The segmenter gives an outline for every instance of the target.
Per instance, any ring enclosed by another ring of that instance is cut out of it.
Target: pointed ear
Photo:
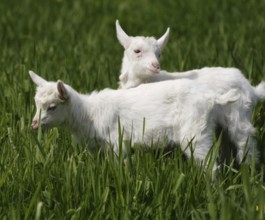
[[[127,35],[121,27],[118,20],[116,20],[116,31],[117,37],[122,46],[126,49],[128,48],[131,42],[131,37]]]
[[[157,40],[157,42],[161,50],[163,50],[163,49],[165,46],[169,38],[170,28],[167,28],[167,30],[164,35]]]
[[[33,82],[38,86],[40,86],[47,82],[46,80],[42,78],[32,71],[29,71],[29,74]]]
[[[62,101],[66,101],[68,98],[68,93],[63,82],[60,80],[58,80],[57,83],[57,88],[59,96],[59,97]]]

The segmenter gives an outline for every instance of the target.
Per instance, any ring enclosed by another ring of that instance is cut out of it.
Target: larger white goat
[[[119,118],[123,133],[123,140],[131,140],[133,145],[135,143],[151,145],[152,141],[162,142],[166,139],[171,143],[179,143],[189,158],[191,154],[190,149],[186,148],[189,142],[193,139],[193,154],[196,159],[200,161],[204,160],[213,143],[212,138],[212,131],[215,127],[216,113],[216,109],[224,105],[229,107],[231,102],[235,102],[238,98],[238,94],[236,90],[231,90],[217,97],[213,92],[189,79],[169,81],[142,85],[136,88],[125,90],[114,90],[106,89],[100,92],[94,92],[89,95],[84,95],[77,92],[72,88],[61,81],[55,82],[48,82],[30,70],[30,76],[37,86],[35,98],[37,110],[32,123],[32,127],[36,130],[40,124],[43,128],[48,128],[63,125],[69,127],[79,141],[84,142],[96,138],[101,141],[112,144],[117,153],[119,141]],[[256,146],[248,145],[249,149]],[[245,146],[242,146],[242,152]]]
[[[238,154],[239,158],[242,158],[242,154],[241,147],[247,142],[255,142],[251,137],[255,131],[251,122],[252,110],[256,102],[265,98],[265,82],[261,82],[258,86],[253,87],[238,69],[234,68],[229,68],[215,67],[211,68],[207,67],[180,73],[179,72],[171,73],[160,69],[159,60],[161,52],[167,42],[169,35],[169,30],[158,40],[152,37],[137,36],[137,37],[128,36],[121,27],[117,19],[116,26],[117,38],[125,49],[122,64],[119,84],[121,89],[127,89],[132,88],[144,83],[156,82],[161,81],[188,78],[193,80],[197,83],[205,86],[212,92],[213,92],[218,96],[231,89],[237,89],[240,94],[240,98],[238,102],[231,104],[229,108],[226,106],[219,108],[218,115],[218,122],[222,127],[223,129],[227,129],[231,140],[235,143],[238,150]],[[152,68],[154,62],[156,63],[157,71]],[[243,132],[238,132],[240,130]]]

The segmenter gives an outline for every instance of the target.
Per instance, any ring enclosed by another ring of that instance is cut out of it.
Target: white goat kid
[[[117,36],[120,42],[123,46],[125,48],[121,73],[120,78],[120,87],[125,89],[138,86],[150,78],[150,76],[160,73],[160,65],[159,61],[160,55],[162,51],[168,40],[170,31],[169,27],[163,36],[157,40],[153,37],[140,37],[142,36],[135,37],[131,37],[126,34],[121,27],[117,19],[116,26]]]
[[[228,68],[216,67],[210,68],[208,67],[180,73],[179,72],[171,73],[162,70],[156,72],[150,71],[150,67],[154,61],[159,63],[159,56],[162,49],[165,45],[169,36],[169,29],[163,37],[156,41],[154,38],[146,37],[131,37],[126,34],[121,27],[118,21],[116,21],[116,27],[117,37],[124,48],[125,49],[122,64],[119,84],[121,89],[127,89],[132,88],[144,83],[148,83],[169,80],[181,79],[186,78],[191,79],[198,84],[203,85],[218,96],[232,89],[236,89],[239,91],[240,97],[239,101],[227,106],[227,105],[220,107],[217,113],[219,115],[218,122],[222,127],[223,129],[227,129],[231,139],[236,145],[238,152],[238,159],[241,163],[244,153],[241,148],[248,142],[253,142],[252,146],[255,142],[252,137],[255,131],[254,127],[252,126],[251,119],[253,107],[256,103],[256,102],[265,98],[265,82],[261,82],[257,87],[253,87],[238,69],[234,68]],[[259,158],[257,154],[255,158]],[[250,151],[252,149],[246,149]]]
[[[123,140],[131,140],[132,146],[136,143],[151,145],[152,141],[160,143],[166,139],[171,143],[180,144],[187,157],[191,157],[191,152],[187,145],[192,139],[194,148],[193,156],[199,161],[204,160],[213,143],[212,138],[212,131],[215,127],[216,111],[219,107],[225,105],[229,106],[231,102],[235,102],[238,98],[238,94],[236,90],[231,90],[218,97],[213,93],[189,79],[178,80],[147,84],[128,90],[114,90],[106,89],[100,92],[94,92],[89,95],[80,94],[72,88],[61,81],[55,82],[48,82],[30,70],[30,77],[37,86],[35,98],[37,110],[32,122],[32,128],[37,129],[40,125],[44,128],[49,128],[62,125],[67,126],[81,143],[87,142],[95,137],[99,140],[114,146],[114,151],[118,153],[119,135],[119,120],[124,133]],[[126,148],[122,147],[125,153]]]

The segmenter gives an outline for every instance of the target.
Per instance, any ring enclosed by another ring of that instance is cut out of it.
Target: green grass
[[[53,129],[45,133],[36,133],[31,130],[30,124],[35,111],[34,100],[35,87],[28,77],[28,70],[32,69],[45,78],[51,80],[61,79],[81,92],[86,92],[107,87],[116,88],[123,50],[116,38],[114,22],[118,18],[125,31],[132,35],[148,35],[161,36],[169,25],[171,29],[170,39],[163,53],[161,64],[164,70],[185,70],[209,66],[234,66],[240,68],[253,85],[265,79],[265,15],[265,2],[256,0],[240,1],[224,0],[154,1],[148,0],[134,1],[56,0],[39,1],[27,0],[2,0],[0,6],[0,194],[0,219],[226,219],[265,219],[265,191],[264,176],[265,114],[264,103],[257,104],[253,117],[262,159],[260,166],[243,164],[238,171],[229,166],[217,175],[215,180],[211,181],[210,170],[204,169],[204,165],[198,167],[192,159],[188,161],[184,159],[182,153],[177,149],[171,154],[160,152],[137,149],[125,163],[116,159],[112,152],[102,154],[89,152],[86,146],[79,146],[71,138],[68,132],[62,129]],[[218,140],[212,153],[218,152]]]

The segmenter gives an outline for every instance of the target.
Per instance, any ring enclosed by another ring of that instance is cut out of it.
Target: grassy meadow
[[[178,148],[170,153],[156,151],[156,143],[151,146],[153,150],[136,149],[126,161],[117,160],[111,151],[102,155],[88,150],[87,146],[77,145],[67,130],[61,129],[53,129],[46,132],[33,132],[30,125],[35,112],[34,96],[35,88],[28,75],[28,70],[32,70],[49,80],[61,79],[81,92],[90,92],[108,87],[116,89],[123,53],[123,49],[118,42],[115,31],[115,20],[119,19],[121,25],[128,34],[161,37],[167,27],[171,28],[170,38],[161,58],[161,69],[182,71],[207,66],[232,66],[240,68],[253,85],[265,79],[265,1],[247,0],[203,0],[167,0],[161,1],[141,0],[137,1],[99,0],[46,0],[1,0],[0,7],[0,188],[0,219],[6,220],[13,219],[224,219],[265,219],[265,182],[264,178],[265,140],[265,103],[260,103],[256,106],[253,116],[253,122],[258,131],[256,136],[261,152],[261,165],[243,164],[238,170],[229,165],[219,173],[212,182],[210,170],[196,165],[192,159],[187,161]],[[219,157],[217,153],[221,141],[218,137],[209,156],[212,162]]]

